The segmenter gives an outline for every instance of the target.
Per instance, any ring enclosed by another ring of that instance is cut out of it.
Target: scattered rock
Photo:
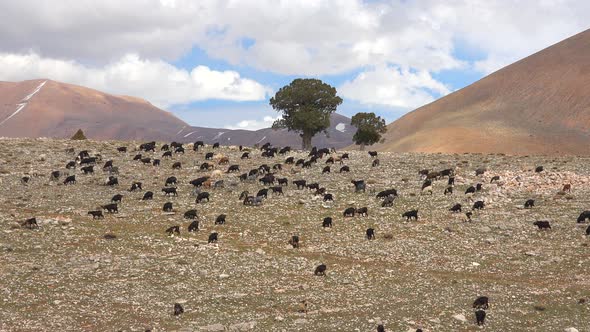
[[[466,317],[462,314],[457,314],[453,316],[454,319],[462,322],[466,322],[467,321]]]

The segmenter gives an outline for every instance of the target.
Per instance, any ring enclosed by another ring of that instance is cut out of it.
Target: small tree
[[[326,130],[330,125],[330,115],[336,111],[338,105],[342,104],[342,99],[336,95],[336,89],[318,79],[295,79],[288,85],[280,89],[270,100],[270,104],[275,111],[282,112],[282,118],[274,122],[273,127],[275,129],[286,128],[290,131],[298,132],[302,138],[302,147],[305,151],[311,149],[311,141],[313,136],[322,131],[327,134]]]
[[[360,145],[360,149],[363,150],[366,145],[372,145],[378,142],[382,141],[382,134],[386,133],[387,129],[385,120],[371,112],[369,113],[360,112],[353,116],[351,120],[351,125],[355,126],[357,130],[353,137],[354,144]]]
[[[87,139],[84,134],[82,130],[81,129],[77,129],[79,130],[71,137],[71,140],[85,140]]]

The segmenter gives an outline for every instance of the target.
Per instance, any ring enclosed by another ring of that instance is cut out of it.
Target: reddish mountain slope
[[[169,113],[157,108],[145,101],[136,98],[111,95],[83,87],[46,80],[33,80],[14,83],[0,82],[0,136],[19,137],[70,137],[79,127],[85,132],[86,136],[96,139],[169,139],[187,124]]]
[[[385,143],[376,146],[379,150],[405,152],[435,152],[456,153],[469,152],[523,154],[545,154],[552,155],[567,154],[590,155],[590,30],[587,30],[506,67],[467,87],[407,114],[389,125]]]
[[[0,82],[0,136],[9,137],[45,137],[70,138],[80,127],[87,137],[94,139],[147,140],[191,142],[201,140],[210,143],[218,142],[225,145],[242,145],[249,146],[259,143],[270,142],[274,145],[300,147],[302,139],[296,134],[281,130],[276,131],[269,128],[253,131],[193,127],[173,115],[154,106],[142,99],[124,96],[115,96],[84,87],[47,80],[31,80],[20,82]],[[355,128],[350,126],[350,119],[338,114],[333,114],[331,120],[332,124],[328,130],[329,138],[322,134],[316,135],[312,142],[319,147],[332,147],[341,148],[351,143]]]

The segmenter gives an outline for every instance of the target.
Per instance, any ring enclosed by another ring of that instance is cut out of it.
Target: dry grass
[[[579,159],[477,155],[380,154],[381,167],[370,168],[371,159],[365,152],[351,152],[351,173],[321,175],[321,164],[293,176],[288,166],[280,173],[292,180],[303,178],[318,182],[336,196],[333,204],[325,204],[308,190],[297,190],[290,184],[285,190],[285,196],[271,197],[260,207],[244,207],[237,197],[243,189],[254,192],[263,187],[257,183],[239,183],[235,174],[223,174],[227,188],[212,190],[211,203],[195,204],[189,181],[207,173],[197,171],[205,152],[177,155],[157,168],[130,161],[135,153],[117,154],[116,146],[135,144],[119,142],[32,140],[3,140],[0,145],[0,176],[3,193],[0,202],[0,331],[62,330],[141,331],[150,326],[154,331],[214,329],[213,323],[238,330],[275,331],[373,331],[381,321],[389,331],[405,331],[421,327],[427,331],[476,331],[471,304],[478,295],[490,296],[491,303],[485,328],[492,331],[559,331],[572,326],[582,331],[590,330],[588,302],[578,303],[590,297],[588,274],[590,256],[589,239],[583,235],[586,226],[574,223],[578,213],[588,208],[589,159]],[[68,147],[97,151],[120,168],[119,188],[101,186],[107,175],[98,169],[94,175],[85,176],[75,171],[78,183],[70,187],[48,181],[50,171],[60,169],[74,157],[63,152]],[[433,195],[421,195],[418,169],[440,169],[457,166],[455,195],[442,196],[446,180],[435,182]],[[447,212],[454,203],[471,204],[462,192],[477,181],[484,183],[484,191],[471,200],[485,199],[487,208],[474,214],[474,222],[465,222],[465,215]],[[118,214],[95,221],[85,213],[107,203],[116,192],[125,195]],[[225,148],[221,152],[246,171],[263,163],[281,162],[284,158],[264,159],[239,160],[239,152]],[[374,196],[378,190],[396,187],[401,194],[392,208],[382,208]],[[188,234],[183,212],[196,207],[201,217],[201,231]],[[179,177],[178,197],[166,198],[160,191],[167,176]],[[369,206],[369,217],[342,218],[343,209],[350,206]],[[40,230],[20,229],[17,222],[35,216],[41,221]],[[367,193],[355,194],[350,179],[370,180]],[[420,212],[420,221],[405,222],[400,214],[416,207]],[[531,223],[537,219],[551,220],[552,231],[538,231]],[[556,195],[566,181],[574,188],[569,199]],[[321,263],[328,264],[327,277],[313,276],[314,267]],[[173,303],[182,302],[186,312],[179,318],[172,316]],[[181,236],[166,237],[164,229],[181,224]],[[301,249],[294,249],[286,242],[294,233],[301,237]],[[221,234],[218,245],[207,245],[206,240],[212,230]],[[19,182],[23,174],[41,173],[26,187]],[[143,182],[144,192],[131,193],[127,191],[134,180]],[[320,224],[325,216],[334,217],[334,228],[324,230]],[[163,203],[173,201],[175,215],[161,213]],[[227,213],[227,225],[213,225],[216,215]],[[520,208],[527,198],[535,198],[536,206],[530,210]],[[364,235],[367,228],[375,228],[377,239],[369,242]],[[476,179],[473,171],[485,163],[488,173]],[[154,201],[139,201],[146,189],[154,192]],[[170,168],[173,161],[182,161],[183,169],[175,172]],[[501,175],[500,185],[488,184],[492,175]],[[308,303],[308,314],[298,313],[302,300]],[[543,164],[547,171],[537,174],[528,170]],[[452,317],[464,313],[466,323]],[[117,239],[105,239],[104,234],[115,234]]]

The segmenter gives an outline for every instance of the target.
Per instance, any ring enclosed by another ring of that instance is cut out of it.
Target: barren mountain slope
[[[587,30],[504,68],[467,87],[420,108],[389,124],[385,143],[377,146],[378,150],[387,151],[444,152],[451,153],[474,152],[520,154],[590,154],[588,127],[590,123],[590,30]]]
[[[87,136],[98,139],[168,139],[172,137],[183,127],[188,125],[170,113],[160,110],[147,102],[137,98],[111,95],[87,88],[48,80],[34,80],[15,83],[4,82],[0,84],[0,95],[2,102],[0,110],[0,135],[14,137],[69,137],[79,128],[83,129]]]
[[[174,140],[184,142],[193,142],[201,139],[207,143],[219,142],[224,145],[251,145],[268,142],[277,145],[299,147],[301,143],[297,134],[283,130],[277,131],[267,128],[256,131],[222,129],[191,126],[168,112],[162,110],[139,98],[112,95],[84,87],[44,79],[19,82],[0,82],[0,136],[11,137],[45,137],[64,138],[69,137],[80,127],[88,137],[93,139],[148,140]],[[320,147],[332,147],[341,148],[350,144],[355,130],[350,124],[350,119],[335,113],[332,117],[332,124],[328,131],[330,135],[317,134],[312,143]]]

